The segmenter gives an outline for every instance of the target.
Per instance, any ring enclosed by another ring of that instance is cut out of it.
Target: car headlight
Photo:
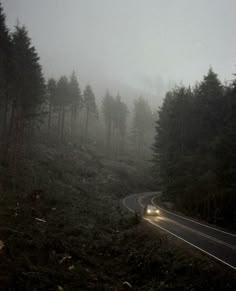
[[[149,209],[148,208],[147,213],[151,213],[151,210]]]
[[[157,208],[156,213],[160,214],[159,213],[159,210]]]

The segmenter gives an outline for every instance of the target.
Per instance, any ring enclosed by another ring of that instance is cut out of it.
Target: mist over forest
[[[236,6],[234,1],[200,1],[133,1],[84,0],[56,1],[0,0],[0,284],[2,290],[235,290],[236,248],[236,132],[235,21],[234,13]]]

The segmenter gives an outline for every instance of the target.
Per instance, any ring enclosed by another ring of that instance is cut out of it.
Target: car
[[[153,205],[146,205],[144,208],[144,216],[158,216],[160,213],[159,209],[155,206]]]

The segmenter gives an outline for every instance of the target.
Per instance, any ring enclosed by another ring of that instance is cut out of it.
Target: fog
[[[183,82],[185,85],[192,84],[197,80],[201,79],[211,65],[221,79],[231,80],[235,71],[236,57],[236,36],[235,16],[236,2],[232,0],[224,1],[203,0],[199,1],[177,0],[68,0],[3,0],[3,6],[7,16],[7,25],[12,28],[19,18],[20,23],[26,25],[33,42],[41,58],[41,62],[46,77],[58,77],[63,74],[70,74],[74,69],[82,86],[90,82],[99,96],[108,88],[115,94],[119,91],[126,98],[142,94],[148,96],[149,100],[153,105],[160,104],[166,90],[175,83]]]
[[[0,0],[0,290],[120,290],[186,290],[236,291],[236,92],[236,27],[235,22],[236,0]]]

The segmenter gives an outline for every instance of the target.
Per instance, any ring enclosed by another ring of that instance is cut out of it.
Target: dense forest
[[[236,148],[236,81],[223,86],[211,68],[201,83],[192,88],[180,85],[167,93],[159,112],[149,104],[147,96],[138,95],[134,98],[109,89],[110,82],[101,97],[93,84],[79,81],[80,68],[70,68],[67,72],[47,77],[41,64],[40,56],[31,39],[28,29],[18,21],[16,26],[11,30],[7,26],[5,13],[0,0],[0,290],[44,291],[49,290],[124,290],[235,290],[236,282],[233,270],[182,242],[159,230],[143,219],[143,208],[139,194],[150,195],[150,191],[162,190],[161,199],[173,202],[177,210],[190,216],[229,228],[235,227],[236,221],[235,204]],[[129,209],[124,200],[132,196],[139,209]],[[165,217],[154,216],[153,221],[165,221]],[[43,9],[49,10],[46,4]]]
[[[158,187],[162,185],[163,193],[174,201],[177,208],[185,213],[213,223],[230,227],[235,227],[236,219],[235,206],[235,177],[236,173],[235,130],[235,114],[236,82],[232,81],[228,84],[222,84],[211,68],[201,82],[192,87],[177,86],[167,94],[157,115],[144,98],[140,97],[134,100],[133,108],[129,108],[118,93],[114,96],[107,90],[102,98],[98,98],[90,83],[82,90],[75,72],[68,76],[62,76],[57,80],[53,78],[45,80],[38,53],[32,44],[26,27],[18,24],[12,33],[6,25],[4,11],[0,5],[0,106],[1,122],[0,127],[1,133],[0,138],[2,173],[2,185],[13,189],[17,183],[17,177],[22,168],[24,159],[32,155],[39,140],[47,140],[59,146],[66,144],[92,144],[100,150],[115,159],[122,155],[138,156],[146,160],[151,159],[151,150],[154,134],[154,123],[156,119],[156,139],[153,147],[154,153],[154,178]]]
[[[23,159],[33,154],[36,144],[41,140],[47,140],[59,146],[67,144],[93,144],[102,151],[115,158],[121,155],[138,153],[147,158],[151,155],[150,147],[154,134],[154,115],[147,101],[141,97],[134,101],[133,108],[129,108],[118,93],[114,97],[107,91],[103,97],[96,95],[91,85],[87,84],[82,91],[74,71],[69,77],[64,75],[57,80],[53,78],[46,80],[43,75],[43,70],[40,64],[40,59],[36,49],[32,44],[26,27],[18,23],[12,33],[6,25],[5,16],[2,6],[0,6],[0,113],[1,117],[0,132],[1,159],[5,174],[7,173],[6,185],[15,188],[17,172],[21,172]]]
[[[187,215],[202,219],[212,223],[231,228],[236,226],[236,210],[235,206],[236,202],[235,190],[236,172],[236,81],[229,82],[228,84],[222,84],[218,78],[216,73],[210,68],[206,76],[204,76],[202,81],[198,83],[193,87],[177,86],[171,91],[167,93],[162,106],[159,110],[159,118],[156,124],[156,138],[154,146],[154,169],[157,176],[161,178],[161,182],[163,191],[176,205],[177,209],[186,213]]]

